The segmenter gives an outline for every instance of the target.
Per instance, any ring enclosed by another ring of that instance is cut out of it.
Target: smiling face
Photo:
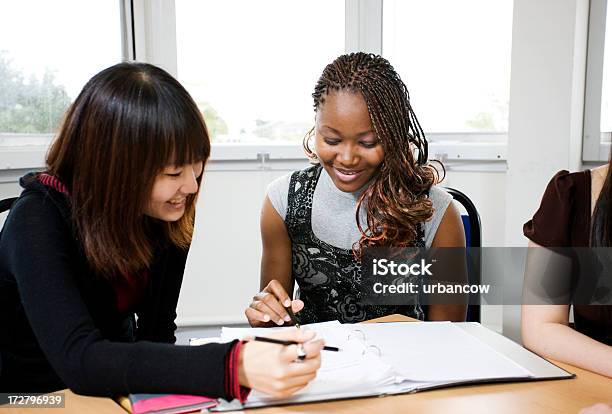
[[[156,177],[145,213],[148,216],[165,221],[170,222],[179,220],[185,212],[188,195],[198,192],[198,184],[197,179],[202,174],[203,168],[203,162],[179,166],[167,166]]]
[[[367,106],[361,93],[343,90],[328,92],[324,101],[317,109],[315,132],[315,152],[321,164],[330,176],[338,189],[345,192],[355,192],[365,185],[377,172],[384,159],[384,151],[373,130]]]

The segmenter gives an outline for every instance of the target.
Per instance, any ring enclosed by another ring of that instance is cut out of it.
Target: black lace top
[[[285,221],[292,244],[292,277],[298,284],[300,292],[300,299],[305,302],[305,308],[296,316],[301,324],[337,320],[343,323],[353,323],[397,313],[423,320],[425,315],[417,296],[409,304],[398,306],[364,305],[360,303],[362,276],[360,264],[354,257],[352,251],[333,246],[317,238],[312,230],[311,219],[313,195],[322,170],[321,166],[313,166],[292,174],[289,187],[287,212]],[[414,247],[425,247],[423,226],[419,226],[418,241]],[[329,217],[333,217],[332,211]]]

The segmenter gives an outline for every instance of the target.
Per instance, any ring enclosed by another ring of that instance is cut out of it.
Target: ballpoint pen
[[[251,340],[276,344],[288,346],[291,345],[299,345],[300,343],[295,341],[285,340],[276,339],[272,338],[257,336],[252,337],[248,337],[244,340]],[[337,347],[329,346],[324,346],[322,350],[326,351],[338,352],[342,350]]]
[[[286,307],[285,308],[286,312],[287,312],[291,319],[291,320],[296,328],[300,329],[300,325],[292,309],[291,305],[290,305]]]

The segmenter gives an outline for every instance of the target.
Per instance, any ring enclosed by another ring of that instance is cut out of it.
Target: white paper
[[[321,366],[315,379],[306,387],[297,393],[295,398],[310,396],[338,395],[345,392],[372,391],[381,389],[397,381],[397,375],[391,366],[385,363],[376,355],[371,353],[360,339],[351,337],[351,331],[336,321],[335,321],[315,324],[304,325],[302,329],[312,330],[316,332],[316,338],[324,338],[326,345],[340,348],[341,352],[322,351]],[[241,339],[248,336],[269,336],[271,333],[289,329],[297,329],[292,327],[279,328],[222,328],[221,340]],[[249,403],[274,400],[254,390],[248,398]]]
[[[413,381],[441,382],[470,381],[507,378],[524,378],[532,376],[530,372],[501,353],[449,322],[414,322],[410,323],[393,323],[365,324],[351,327],[365,333],[367,344],[374,344],[382,350],[381,359],[391,365],[402,378]]]

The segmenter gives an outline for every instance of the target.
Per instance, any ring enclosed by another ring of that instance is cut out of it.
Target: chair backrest
[[[473,247],[478,248],[482,247],[481,236],[481,223],[479,214],[475,206],[468,196],[462,192],[453,188],[445,187],[446,190],[453,198],[457,202],[462,206],[466,213],[461,216],[464,227],[467,248]],[[468,272],[469,278],[468,282],[471,284],[481,284],[481,256],[478,249],[468,249]],[[480,312],[479,298],[477,295],[469,301],[474,301],[479,304],[468,305],[467,321],[472,322],[480,322],[481,317]]]
[[[0,213],[7,211],[11,208],[13,203],[17,200],[18,197],[11,197],[13,198],[9,198],[0,200]]]
[[[462,214],[462,221],[463,221],[466,238],[466,247],[481,247],[481,223],[479,214],[475,206],[466,194],[458,190],[446,186],[445,189],[453,198],[456,201],[465,209],[466,214]]]
[[[12,197],[14,198],[9,198],[0,200],[0,234],[9,211],[13,204],[17,199],[17,197]]]

